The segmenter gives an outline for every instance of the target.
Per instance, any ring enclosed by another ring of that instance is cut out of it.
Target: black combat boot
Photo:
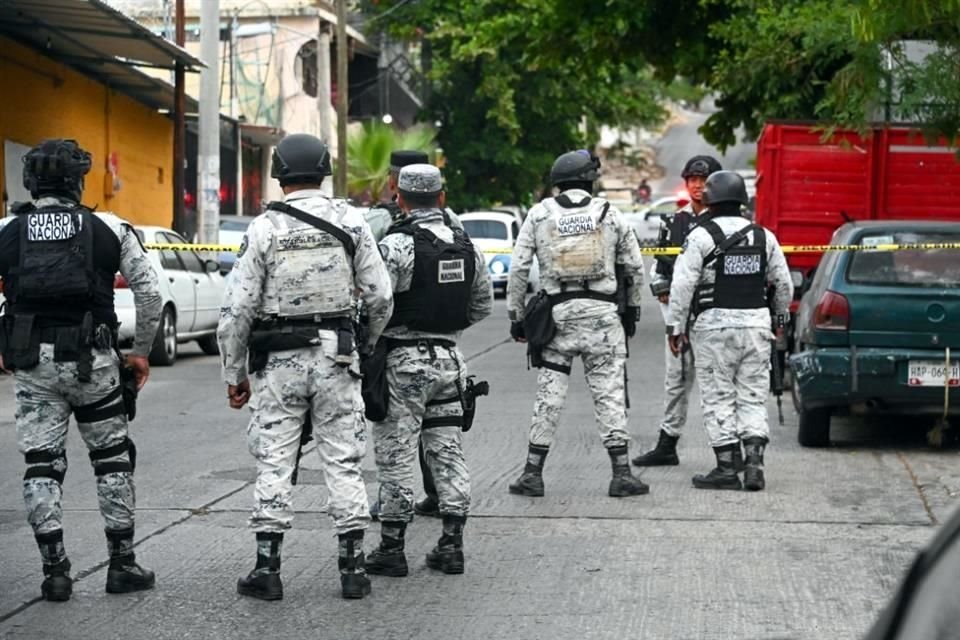
[[[694,487],[702,489],[715,489],[738,490],[742,488],[741,482],[734,467],[734,451],[740,447],[739,443],[714,448],[718,466],[705,475],[695,475],[692,480]]]
[[[534,497],[541,497],[545,494],[542,473],[545,459],[549,451],[548,447],[530,444],[528,450],[528,455],[524,470],[516,482],[509,485],[509,493],[523,495]]]
[[[64,549],[62,529],[43,534],[39,534],[35,536],[42,558],[44,579],[41,585],[41,592],[44,599],[50,601],[66,601],[70,599],[72,592],[72,580],[69,574],[71,566]]]
[[[279,600],[283,598],[283,587],[280,575],[283,533],[271,532],[256,532],[257,554],[255,568],[245,577],[239,579],[237,585],[238,594],[264,600]]]
[[[764,466],[764,457],[765,447],[768,441],[765,437],[750,437],[743,441],[746,454],[745,470],[744,475],[744,489],[750,491],[759,491],[765,489]]]
[[[612,466],[612,478],[609,485],[608,495],[612,497],[623,497],[637,495],[643,495],[649,493],[649,486],[632,475],[629,464],[628,450],[627,445],[608,448]]]
[[[363,550],[364,530],[354,530],[338,536],[339,544],[338,566],[341,579],[342,597],[346,599],[360,599],[371,593],[371,584],[365,570],[365,558]]]
[[[735,446],[733,450],[733,465],[736,472],[739,473],[743,472],[745,469],[745,464],[742,450],[740,441],[738,441]]]
[[[467,516],[459,516],[443,514],[443,532],[436,547],[426,555],[426,564],[432,569],[439,570],[446,574],[464,574],[463,535],[463,530]]]
[[[659,437],[656,445],[652,450],[633,459],[632,463],[637,466],[669,466],[678,465],[679,461],[676,449],[679,436],[671,436],[661,429],[659,432]]]
[[[132,528],[117,530],[106,530],[110,560],[108,568],[106,584],[106,592],[115,594],[139,591],[153,588],[155,584],[155,576],[154,572],[137,564],[133,548],[134,529]]]
[[[366,573],[394,577],[403,577],[408,575],[408,567],[404,551],[404,537],[407,523],[400,521],[381,521],[381,543],[366,559]]]

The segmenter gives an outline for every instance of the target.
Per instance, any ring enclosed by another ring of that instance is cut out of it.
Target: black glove
[[[636,325],[639,315],[640,307],[627,307],[626,313],[620,314],[621,321],[626,337],[631,338],[636,334]]]
[[[526,338],[523,323],[515,321],[511,323],[510,330],[510,334],[513,340],[516,341],[523,339],[524,341]]]

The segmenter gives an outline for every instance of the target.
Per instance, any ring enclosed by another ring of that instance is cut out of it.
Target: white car
[[[633,213],[624,213],[628,222],[634,230],[637,237],[641,244],[652,244],[656,241],[662,217],[665,215],[670,216],[687,203],[690,199],[683,194],[660,198]]]
[[[478,211],[460,214],[459,218],[472,242],[484,253],[495,294],[505,294],[509,277],[513,248],[520,230],[520,222],[517,216],[511,213],[496,211]],[[538,263],[535,258],[530,271],[528,288],[534,292],[540,288]]]
[[[148,256],[158,276],[163,308],[160,324],[149,359],[152,365],[170,366],[176,361],[179,343],[196,340],[205,354],[214,355],[218,353],[216,330],[226,282],[217,261],[206,259],[194,251],[148,250]],[[131,343],[135,334],[136,316],[133,295],[122,276],[118,274],[115,283],[115,308],[120,325],[119,332],[121,345]],[[186,244],[186,240],[170,229],[151,226],[135,226],[136,231],[144,244]]]

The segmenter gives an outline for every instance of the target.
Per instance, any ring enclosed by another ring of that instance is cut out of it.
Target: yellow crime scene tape
[[[956,243],[922,243],[900,244],[852,245],[785,245],[781,247],[785,254],[802,253],[818,253],[828,251],[891,251],[914,250],[960,249],[960,242]],[[152,243],[143,245],[148,249],[181,251],[222,252],[238,252],[241,245],[199,244],[161,244]],[[678,255],[682,250],[678,247],[667,247],[663,248],[642,246],[640,252],[644,255]],[[512,249],[486,249],[484,253],[507,255],[512,254]]]

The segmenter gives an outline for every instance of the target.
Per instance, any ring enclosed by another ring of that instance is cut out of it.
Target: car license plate
[[[944,361],[927,360],[910,360],[908,374],[908,386],[944,386],[945,381],[951,387],[960,387],[960,362],[951,362],[948,372]]]

